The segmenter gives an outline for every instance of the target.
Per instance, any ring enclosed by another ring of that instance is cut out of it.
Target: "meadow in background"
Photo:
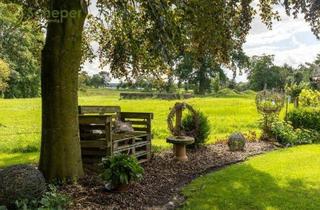
[[[32,99],[0,99],[0,167],[17,163],[32,162],[37,162],[40,145],[41,117],[41,101],[39,97]],[[257,112],[254,99],[255,93],[250,91],[245,93],[237,94],[231,93],[190,99],[185,100],[197,109],[203,112],[208,116],[212,129],[208,143],[213,143],[217,141],[225,139],[229,134],[236,131],[240,131],[245,133],[252,132],[259,134],[258,124],[259,116]],[[89,89],[88,91],[80,93],[79,100],[79,105],[117,105],[121,106],[122,111],[143,112],[154,112],[154,117],[152,127],[154,137],[152,141],[153,149],[157,151],[171,146],[166,143],[165,139],[169,134],[166,121],[169,110],[176,101],[172,100],[171,101],[155,99],[123,100],[119,100],[119,91],[102,89]]]

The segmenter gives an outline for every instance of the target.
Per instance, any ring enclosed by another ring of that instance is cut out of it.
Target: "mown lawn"
[[[241,164],[234,165],[227,168],[202,177],[195,180],[183,190],[183,194],[188,198],[182,209],[223,210],[256,209],[278,210],[305,209],[320,209],[320,145],[307,145],[286,149],[280,150],[253,158]]]
[[[12,99],[8,100],[0,99],[0,155],[0,168],[6,165],[2,159],[3,155],[9,156],[24,153],[28,156],[33,155],[33,160],[37,159],[35,155],[39,151],[40,143],[41,107],[41,102],[39,98],[36,99]],[[259,117],[255,107],[254,95],[245,95],[242,97],[236,97],[216,98],[210,97],[190,99],[186,101],[191,104],[196,108],[204,112],[209,118],[212,127],[212,131],[208,142],[211,143],[224,138],[234,131],[240,131],[245,132],[254,131],[258,132],[258,121]],[[120,105],[123,111],[150,112],[154,112],[154,119],[152,124],[154,136],[153,143],[154,149],[158,149],[167,148],[169,145],[165,142],[165,138],[169,135],[167,128],[166,118],[170,108],[174,105],[175,101],[170,101],[153,99],[135,100],[119,100],[119,91],[102,90],[96,91],[89,90],[88,92],[80,94],[79,101],[79,105]],[[24,162],[22,154],[21,160],[14,158],[18,163]],[[26,162],[30,162],[30,158],[26,158]],[[33,154],[26,154],[31,152]]]

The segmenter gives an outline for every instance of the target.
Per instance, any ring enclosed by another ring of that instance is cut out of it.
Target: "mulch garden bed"
[[[143,164],[145,171],[144,177],[142,181],[131,186],[128,192],[118,193],[111,193],[104,190],[104,185],[97,175],[91,173],[84,178],[80,180],[78,185],[65,186],[62,190],[73,198],[73,209],[126,209],[172,209],[183,202],[183,198],[180,193],[181,188],[197,177],[209,172],[220,169],[225,166],[243,161],[250,156],[260,154],[275,149],[275,146],[266,142],[252,142],[247,144],[244,152],[230,152],[227,145],[222,143],[211,145],[195,150],[188,150],[189,161],[185,162],[177,162],[173,159],[173,155],[171,151],[165,151],[155,154],[151,161]]]

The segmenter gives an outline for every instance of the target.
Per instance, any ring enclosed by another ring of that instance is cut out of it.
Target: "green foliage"
[[[86,72],[84,71],[82,71],[79,73],[78,86],[80,90],[84,90],[88,87],[92,87],[97,88],[106,87],[108,83],[110,80],[109,75],[107,72],[103,71],[100,72],[91,76]]]
[[[308,107],[320,107],[320,91],[308,89],[303,89],[300,94],[299,97],[299,101],[301,106]]]
[[[257,109],[260,113],[262,115],[262,119],[260,121],[260,125],[263,131],[262,139],[267,139],[272,137],[272,124],[278,120],[279,116],[279,114],[284,104],[283,96],[281,94],[271,91],[273,92],[267,91],[260,91],[256,96],[256,103]]]
[[[212,78],[216,78],[220,81],[220,77],[222,80],[227,77],[222,69],[220,65],[217,64],[212,57],[208,56],[204,56],[198,59],[197,59],[191,54],[186,53],[185,55],[181,56],[176,67],[174,71],[175,76],[177,77],[180,82],[183,82],[188,85],[194,87],[194,92],[197,94],[203,95],[211,92],[212,86],[211,82]]]
[[[272,133],[275,137],[278,142],[284,145],[291,144],[295,144],[296,140],[296,136],[294,132],[294,128],[289,124],[284,122],[274,122],[271,129]]]
[[[269,210],[309,209],[315,210],[319,208],[320,202],[319,192],[320,184],[319,173],[320,175],[320,160],[319,156],[320,152],[320,145],[305,145],[283,149],[251,158],[243,163],[233,165],[198,178],[194,180],[181,191],[186,198],[185,205],[180,209],[187,210],[246,210],[250,209]]]
[[[17,201],[15,202],[17,210],[54,210],[60,210],[67,209],[71,202],[71,198],[59,192],[58,192],[57,188],[53,185],[49,185],[49,189],[40,200],[23,200]]]
[[[208,117],[202,112],[198,111],[197,113],[199,118],[199,127],[197,133],[194,133],[193,136],[195,139],[195,140],[194,144],[190,145],[192,147],[198,147],[201,145],[205,144],[208,139],[209,136],[211,131],[211,126],[209,122]],[[193,114],[188,114],[183,118],[182,122],[183,130],[186,130],[184,131],[189,132],[195,130],[196,127],[194,119],[192,115]]]
[[[139,77],[139,75],[164,73],[168,75],[172,75],[172,69],[177,59],[182,55],[187,54],[191,54],[196,62],[195,66],[199,69],[202,64],[201,60],[208,56],[215,62],[220,64],[223,63],[227,64],[232,58],[231,54],[241,51],[241,47],[250,28],[250,23],[254,15],[254,10],[249,1],[226,3],[222,0],[214,1],[187,1],[183,2],[166,0],[162,1],[152,1],[148,2],[142,1],[135,2],[127,1],[120,3],[117,1],[114,0],[110,1],[98,1],[97,8],[98,6],[100,16],[91,19],[91,25],[95,34],[92,39],[98,42],[100,46],[98,53],[102,66],[110,65],[112,74],[117,77],[128,78]]]
[[[0,58],[0,98],[1,96],[1,95],[6,89],[8,85],[7,83],[10,75],[10,69],[7,63]]]
[[[287,118],[292,124],[294,128],[300,128],[316,130],[316,131],[320,132],[320,109],[314,108],[296,108],[298,109],[294,109],[288,113]]]
[[[272,124],[272,130],[271,128],[272,133],[277,140],[283,145],[289,146],[290,145],[296,145],[305,144],[318,143],[320,140],[320,136],[318,132],[313,130],[301,129],[300,128],[294,129],[294,127],[288,123],[279,121]]]
[[[276,88],[277,89],[284,89],[286,83],[286,79],[289,73],[287,68],[283,67],[275,66],[273,62],[274,58],[273,56],[269,56],[266,55],[262,56],[256,56],[252,57],[251,61],[249,74],[248,77],[250,88],[254,90],[259,91],[263,90],[266,84],[268,89]]]
[[[263,132],[261,138],[261,139],[266,140],[267,140],[272,137],[272,125],[276,122],[278,121],[278,115],[274,113],[264,113],[263,112],[262,117],[259,122],[260,126]]]
[[[290,84],[286,85],[285,90],[286,88],[286,94],[290,95],[293,99],[296,99],[300,94],[302,90],[308,86],[307,83],[300,83],[298,84],[294,83],[290,85],[288,85]]]
[[[118,154],[113,156],[102,159],[102,163],[104,170],[101,176],[106,181],[110,182],[113,186],[117,186],[123,184],[128,184],[135,181],[139,181],[143,176],[144,171],[135,157],[124,154]]]
[[[44,38],[43,34],[38,26],[38,22],[32,19],[23,21],[23,16],[22,7],[16,4],[9,3],[7,4],[0,2],[0,58],[5,60],[9,65],[11,70],[11,74],[8,82],[8,86],[4,94],[6,98],[23,97],[32,97],[39,96],[40,92],[40,56]]]

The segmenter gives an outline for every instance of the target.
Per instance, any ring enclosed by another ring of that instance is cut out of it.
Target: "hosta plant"
[[[102,165],[104,170],[101,176],[103,179],[105,181],[112,185],[112,188],[116,188],[126,186],[135,181],[139,181],[143,176],[144,170],[140,165],[138,161],[135,157],[124,154],[116,154],[118,155],[111,156],[103,159],[102,161]]]

